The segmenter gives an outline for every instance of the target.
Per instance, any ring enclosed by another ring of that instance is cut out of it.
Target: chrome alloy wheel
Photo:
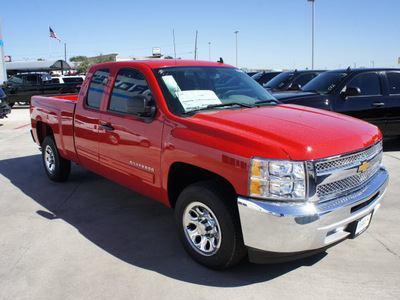
[[[53,174],[55,171],[56,166],[55,165],[55,156],[53,151],[51,147],[47,145],[45,149],[44,158],[46,167],[49,173]]]
[[[221,235],[220,226],[217,219],[209,207],[202,203],[198,202],[192,202],[185,209],[182,220],[186,238],[194,249],[202,255],[207,256],[211,256],[217,252],[221,245]]]

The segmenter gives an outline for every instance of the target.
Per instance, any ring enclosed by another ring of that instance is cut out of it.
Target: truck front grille
[[[382,158],[382,142],[380,141],[370,147],[357,152],[347,154],[337,157],[325,159],[315,163],[314,167],[317,180],[316,191],[317,200],[324,200],[333,198],[360,187],[376,174],[380,167]]]
[[[332,158],[315,163],[315,169],[317,176],[321,176],[325,173],[333,172],[337,170],[357,165],[364,161],[368,161],[377,156],[382,150],[382,140],[368,148],[355,153],[343,156]]]

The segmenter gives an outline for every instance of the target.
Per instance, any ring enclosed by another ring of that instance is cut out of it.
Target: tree
[[[75,57],[71,57],[70,60],[72,62],[81,62],[86,60],[88,58],[85,56],[73,56]]]
[[[100,54],[99,56],[89,58],[85,56],[79,56],[71,57],[69,61],[74,62],[77,64],[73,67],[80,73],[87,73],[90,68],[93,64],[95,64],[113,61],[115,60],[113,55],[104,55]]]

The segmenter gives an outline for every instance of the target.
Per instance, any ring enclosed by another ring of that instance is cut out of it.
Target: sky
[[[257,69],[310,69],[312,62],[312,3],[305,0],[195,0],[106,1],[102,0],[92,1],[66,1],[16,0],[2,2],[0,11],[5,55],[11,56],[13,61],[31,61],[39,59],[51,60],[64,59],[66,43],[67,62],[71,57],[81,55],[90,57],[102,54],[118,53],[121,58],[151,56],[153,47],[160,47],[163,55],[186,59],[194,59],[197,30],[197,59],[217,61],[221,56],[226,63],[250,70]],[[400,51],[400,0],[315,0],[315,24],[314,69],[334,69],[352,67],[398,67]],[[61,42],[49,37],[49,26],[55,31]]]

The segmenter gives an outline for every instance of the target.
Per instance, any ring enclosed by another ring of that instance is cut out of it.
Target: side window
[[[27,75],[26,78],[26,84],[29,85],[37,85],[39,84],[38,80],[38,76],[36,75]]]
[[[400,94],[400,73],[394,72],[388,72],[387,75],[389,90],[389,94],[393,95],[394,94]]]
[[[132,97],[138,96],[139,95],[144,96],[150,101],[152,97],[148,84],[143,74],[134,69],[124,68],[119,70],[114,85],[110,99],[108,110],[110,111],[127,114],[127,100]]]
[[[108,69],[99,69],[93,74],[88,90],[86,100],[86,106],[90,107],[91,108],[99,109],[100,108],[103,92],[106,85],[110,70]]]
[[[378,74],[374,73],[365,73],[360,75],[359,75],[350,80],[350,81],[347,85],[347,86],[360,88],[361,92],[361,95],[380,95],[381,93],[381,87],[380,80]]]

